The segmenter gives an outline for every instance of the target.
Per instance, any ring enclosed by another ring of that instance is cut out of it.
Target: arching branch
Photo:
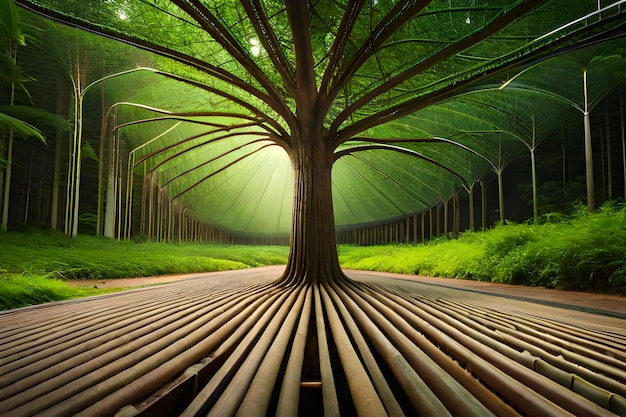
[[[223,97],[251,111],[255,115],[274,128],[277,136],[281,136],[285,142],[285,143],[290,145],[290,137],[286,130],[275,120],[263,112],[247,102],[232,95],[215,88],[208,86],[196,81],[187,79],[183,77],[159,71],[155,71],[155,73],[160,74],[166,77],[177,80]],[[285,120],[287,121],[293,116],[290,111]],[[272,109],[278,112],[277,108]],[[284,117],[286,116],[280,113],[278,113]]]
[[[240,157],[221,168],[213,172],[185,189],[172,197],[171,201],[173,201],[185,194],[187,192],[196,187],[205,181],[236,164],[245,159],[253,155],[266,148],[273,146],[278,146],[273,143],[262,146],[257,149],[246,154]]]
[[[581,29],[577,30],[566,25],[559,30],[571,29],[571,32],[565,33],[560,37],[543,45],[534,47],[532,54],[528,53],[528,46],[524,50],[520,49],[493,62],[487,66],[479,73],[473,69],[453,79],[443,79],[448,85],[436,89],[434,84],[429,86],[433,92],[420,95],[417,91],[412,92],[413,97],[397,104],[390,106],[379,112],[370,115],[352,124],[337,132],[337,145],[366,130],[374,127],[405,116],[459,94],[468,91],[468,87],[486,77],[505,72],[530,62],[535,63],[586,46],[623,36],[623,24],[621,15],[618,14],[588,25]],[[535,40],[528,45],[534,45]]]
[[[440,49],[423,60],[416,63],[397,75],[382,83],[357,100],[353,102],[340,113],[335,119],[330,128],[331,133],[336,132],[341,124],[352,114],[379,96],[389,91],[402,83],[466,49],[477,44],[507,26],[514,21],[542,3],[545,0],[529,0],[520,3],[513,7],[503,11],[496,15],[489,24],[474,32]]]
[[[282,116],[287,116],[290,112],[278,96],[272,96],[267,93],[255,88],[245,81],[224,69],[188,55],[139,38],[118,32],[112,29],[97,25],[38,5],[31,1],[25,0],[15,0],[16,4],[32,12],[70,26],[111,39],[116,40],[165,57],[170,58],[190,66],[226,83],[235,86],[266,103]]]
[[[162,186],[165,186],[174,181],[194,171],[215,161],[243,148],[250,145],[258,143],[267,141],[269,139],[263,138],[265,139],[258,139],[248,142],[237,147],[229,150],[219,155],[201,163],[174,176],[163,183]]]
[[[332,80],[337,74],[337,67],[341,62],[345,48],[364,4],[366,0],[350,0],[347,5],[341,22],[337,31],[337,35],[329,51],[330,57],[329,62],[324,73],[320,86],[320,93],[324,98],[328,93],[328,89]],[[330,101],[325,106],[330,106]]]
[[[485,156],[479,152],[459,142],[446,138],[436,136],[428,138],[389,138],[383,139],[363,137],[355,137],[354,140],[383,144],[396,143],[446,143],[458,147],[475,155],[487,162],[495,171],[496,166]]]
[[[158,163],[150,169],[150,173],[155,170],[167,162],[179,156],[192,150],[205,145],[232,137],[248,135],[262,135],[267,138],[266,134],[245,132],[238,133],[231,133],[225,134],[201,143],[197,144],[185,149],[178,153],[169,157]],[[133,169],[146,160],[175,147],[185,142],[215,133],[217,131],[212,131],[208,132],[204,132],[187,138],[174,144],[169,145],[156,151],[142,157],[133,165]]]
[[[248,52],[241,45],[230,32],[208,8],[198,0],[172,0],[173,3],[192,18],[218,43],[241,65],[247,70],[250,74],[268,93],[273,107],[285,118],[288,124],[292,125],[295,120],[290,116],[291,112],[282,98],[280,93],[275,86],[253,60]]]
[[[231,125],[227,125],[198,120],[191,120],[185,117],[181,117],[172,115],[167,115],[165,116],[155,117],[135,120],[117,125],[113,129],[114,131],[117,130],[134,125],[158,121],[170,120],[174,120],[187,122],[207,126],[214,127],[221,130],[229,130]],[[257,126],[257,124],[249,123],[245,126]]]
[[[356,72],[384,43],[391,36],[405,23],[426,7],[431,1],[404,0],[398,2],[384,18],[380,22],[372,32],[369,37],[347,65],[346,68],[331,86],[328,95],[328,100],[333,101],[348,81]]]
[[[469,185],[463,176],[449,167],[433,159],[413,150],[391,145],[381,144],[374,145],[364,145],[346,149],[336,152],[334,156],[334,161],[335,161],[344,156],[359,152],[371,150],[387,150],[405,154],[416,157],[431,163],[447,171],[457,177],[462,181],[463,185],[469,188]]]
[[[295,85],[294,72],[290,62],[286,58],[266,15],[265,14],[258,0],[243,0],[242,4],[258,36],[261,43],[265,49],[275,68],[282,78],[285,88],[290,91],[294,91]]]

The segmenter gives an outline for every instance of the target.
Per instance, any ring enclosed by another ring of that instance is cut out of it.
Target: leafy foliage
[[[54,279],[47,275],[7,274],[0,276],[0,310],[4,310],[16,308],[53,301],[58,301],[95,295],[100,295],[121,290],[121,288],[112,289],[84,288],[74,288],[69,286],[60,280]]]
[[[350,268],[467,279],[583,291],[602,291],[626,294],[626,204],[607,203],[595,214],[588,213],[585,208],[580,208],[571,216],[545,216],[542,224],[512,224],[500,225],[485,232],[465,232],[457,241],[437,240],[426,245],[412,246],[359,247],[345,246],[340,247],[340,260],[343,267]]]
[[[217,245],[169,245],[146,242],[138,244],[131,241],[113,241],[107,238],[80,235],[72,240],[61,233],[34,230],[29,233],[6,232],[1,235],[0,244],[0,270],[7,273],[50,274],[62,279],[93,279],[150,276],[162,274],[204,272],[247,268],[273,264],[281,264],[286,262],[287,247],[229,247]]]
[[[581,99],[580,65],[583,54],[593,61],[590,90],[595,104],[624,78],[607,76],[617,71],[623,55],[619,47],[589,48],[539,63],[543,58],[602,38],[611,28],[596,21],[597,1],[473,1],[470,5],[446,1],[418,2],[373,1],[259,2],[221,1],[129,1],[125,0],[66,2],[47,0],[17,0],[21,6],[106,36],[102,38],[54,25],[47,29],[55,43],[56,67],[69,69],[78,64],[86,71],[86,84],[115,72],[151,68],[106,81],[106,106],[116,105],[120,138],[137,150],[136,174],[154,169],[159,185],[205,222],[246,234],[286,235],[290,229],[293,175],[290,157],[305,117],[315,114],[320,125],[313,130],[322,135],[329,152],[345,153],[333,166],[334,221],[340,226],[382,221],[426,209],[495,170],[502,170],[511,159],[550,136],[555,118],[569,124]],[[621,10],[613,6],[602,13],[602,18],[613,19]],[[111,39],[141,47],[142,51]],[[447,141],[422,142],[437,137]]]

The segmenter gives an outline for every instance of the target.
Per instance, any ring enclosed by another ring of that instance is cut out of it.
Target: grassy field
[[[28,233],[7,232],[0,234],[0,310],[44,302],[102,294],[113,290],[75,288],[68,286],[64,281],[74,279],[102,279],[123,278],[185,273],[222,271],[286,263],[288,248],[277,246],[225,246],[217,245],[137,243],[130,241],[116,241],[101,237],[81,236],[71,239],[61,233],[36,231]]]
[[[339,247],[340,261],[344,268],[467,279],[575,290],[626,294],[626,205],[608,204],[592,215],[582,208],[571,216],[553,215],[542,218],[540,224],[508,224],[495,227],[485,232],[465,232],[456,240],[439,239],[424,245],[396,245],[365,247],[343,245]],[[99,237],[83,236],[71,239],[60,233],[33,231],[29,233],[0,233],[0,310],[44,302],[101,294],[112,290],[72,288],[63,281],[72,279],[104,279],[229,270],[286,263],[289,248],[280,246],[234,246],[121,242]]]
[[[571,216],[553,215],[542,218],[539,224],[512,224],[500,225],[485,232],[465,232],[456,240],[437,240],[425,245],[413,246],[396,245],[371,247],[340,247],[340,262],[346,268],[467,279],[573,290],[626,294],[626,205],[614,205],[608,204],[592,215],[583,208]]]

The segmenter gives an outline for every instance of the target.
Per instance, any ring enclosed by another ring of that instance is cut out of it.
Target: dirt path
[[[125,288],[129,287],[134,288],[171,283],[189,279],[197,278],[207,276],[208,273],[195,273],[193,274],[186,274],[164,275],[147,277],[127,278],[100,280],[71,280],[67,282],[70,285],[76,287],[93,287],[95,286],[99,288]]]

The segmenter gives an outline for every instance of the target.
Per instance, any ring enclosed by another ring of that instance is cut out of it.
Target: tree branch
[[[252,59],[249,54],[234,37],[230,32],[215,16],[207,7],[198,0],[172,0],[172,2],[191,17],[247,71],[268,93],[268,104],[283,117],[290,126],[294,126],[295,118],[276,87]]]
[[[221,172],[236,164],[242,160],[247,158],[257,153],[263,149],[273,146],[278,146],[275,144],[269,144],[261,147],[244,155],[221,168],[215,171],[193,184],[174,196],[171,200],[172,202],[184,194],[202,183],[207,180]]]
[[[337,31],[337,34],[330,50],[330,59],[323,76],[320,87],[320,93],[325,97],[328,93],[328,89],[332,79],[337,74],[337,68],[340,63],[343,56],[344,50],[364,4],[365,0],[350,0],[347,6],[341,22]],[[331,105],[327,102],[326,107]]]
[[[384,43],[395,32],[405,23],[426,7],[431,1],[404,0],[397,3],[375,28],[359,50],[348,64],[343,72],[331,86],[328,95],[328,100],[333,101],[347,82],[356,72]]]
[[[334,154],[334,161],[336,162],[340,158],[347,155],[350,155],[357,152],[372,150],[387,150],[405,154],[419,158],[431,163],[447,171],[460,179],[463,183],[463,185],[469,188],[469,185],[465,178],[457,172],[449,167],[433,159],[413,150],[391,145],[379,144],[374,145],[364,145],[346,149],[339,151]]]
[[[502,29],[546,0],[526,0],[513,7],[503,11],[496,15],[489,24],[457,41],[452,42],[447,46],[432,54],[425,59],[412,66],[406,70],[384,82],[354,102],[341,112],[335,119],[330,128],[331,133],[336,132],[341,124],[352,114],[379,96],[389,91],[395,87],[422,72],[466,49],[477,44]]]
[[[285,2],[286,9],[292,34],[296,56],[296,62],[295,77],[297,92],[294,97],[299,109],[301,103],[307,103],[315,98],[317,91],[310,32],[310,22],[308,4],[307,0],[292,0]]]
[[[267,52],[276,70],[280,75],[287,90],[292,92],[295,88],[295,76],[291,65],[285,56],[277,38],[258,0],[242,0],[242,4],[263,46]]]
[[[195,170],[207,165],[238,150],[241,150],[243,147],[262,142],[265,142],[269,139],[263,138],[265,139],[258,139],[251,141],[232,149],[225,152],[215,157],[214,157],[176,175],[163,183],[162,186],[165,186],[179,178],[185,175],[190,173]]]
[[[155,73],[160,74],[166,77],[177,80],[215,94],[225,98],[249,110],[254,114],[276,130],[276,135],[280,136],[284,139],[285,143],[291,145],[290,135],[288,133],[279,123],[259,109],[243,100],[222,91],[216,88],[207,86],[197,81],[191,80],[172,74],[166,73],[159,71],[155,71]],[[272,109],[278,112],[273,106]]]
[[[381,143],[379,144],[392,143],[446,143],[455,146],[475,155],[489,164],[495,171],[496,167],[490,159],[476,150],[471,148],[468,146],[454,140],[440,137],[438,136],[434,136],[431,138],[402,138],[392,139],[388,138],[384,139],[368,138],[362,137],[354,138],[354,140],[359,140],[364,142]]]
[[[116,40],[165,57],[170,58],[187,65],[244,91],[264,102],[288,121],[291,116],[291,112],[280,98],[273,97],[255,88],[240,78],[225,70],[201,60],[148,41],[93,24],[40,6],[28,0],[16,0],[16,4],[25,9],[58,22],[111,39]],[[163,75],[167,73],[159,72]]]
[[[180,154],[184,153],[205,145],[232,137],[248,135],[254,135],[261,136],[266,135],[260,133],[241,132],[237,133],[228,133],[195,145],[183,150],[177,154],[169,157],[161,161],[151,168],[149,172],[152,172],[162,165]],[[135,168],[148,159],[160,154],[166,151],[189,141],[218,132],[215,130],[207,132],[203,132],[199,134],[188,137],[178,142],[159,149],[156,151],[144,156],[134,163],[133,168]],[[266,138],[269,136],[263,136]]]

